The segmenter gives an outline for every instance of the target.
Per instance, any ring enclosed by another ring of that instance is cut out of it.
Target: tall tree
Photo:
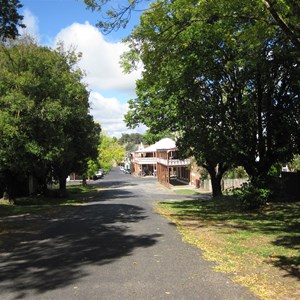
[[[20,27],[24,28],[26,26],[22,23],[23,17],[18,12],[18,10],[22,8],[23,4],[20,4],[19,0],[0,0],[0,39],[3,41],[7,39],[8,38],[15,38],[19,35],[18,32],[18,27]]]
[[[121,163],[125,156],[125,150],[120,144],[117,139],[113,137],[109,137],[106,133],[101,133],[100,142],[98,148],[98,160],[101,168],[106,172],[110,170],[113,165],[117,165]]]
[[[296,0],[286,0],[282,1],[276,0],[261,0],[266,6],[270,13],[273,17],[275,22],[282,30],[300,52],[300,3]]]
[[[130,110],[126,117],[129,126],[134,126],[141,122],[147,125],[153,131],[159,132],[168,128],[179,133],[178,146],[182,153],[194,155],[198,163],[203,165],[211,175],[214,196],[221,194],[220,181],[223,174],[230,165],[244,165],[254,182],[259,182],[258,178],[266,177],[271,165],[291,155],[295,150],[295,141],[299,133],[299,84],[298,80],[299,66],[296,55],[292,55],[294,47],[279,28],[269,27],[270,17],[262,3],[257,1],[197,1],[179,0],[174,2],[164,1],[156,1],[151,10],[143,14],[140,25],[136,28],[128,39],[132,50],[124,56],[124,67],[133,67],[140,58],[144,66],[143,78],[137,82],[137,98],[130,102]],[[290,139],[285,136],[284,132],[289,132]]]
[[[299,51],[300,49],[300,6],[298,0],[256,0],[256,2],[262,2],[269,12],[272,17],[268,20],[269,26],[279,26],[285,34]],[[138,0],[124,1],[124,4],[120,5],[107,7],[111,0],[104,1],[96,0],[83,0],[89,9],[99,12],[104,12],[104,16],[102,20],[97,23],[97,26],[101,28],[105,33],[109,33],[114,30],[117,30],[121,28],[125,28],[130,20],[132,12],[136,10],[141,11],[143,10],[139,7],[148,2],[155,2],[148,0]],[[147,9],[151,9],[148,6]]]
[[[16,41],[1,45],[0,52],[0,112],[1,116],[0,133],[2,138],[0,148],[1,157],[0,164],[0,171],[5,174],[13,198],[13,182],[10,178],[33,175],[41,179],[44,184],[47,176],[54,176],[60,181],[62,190],[64,190],[67,175],[73,171],[77,171],[86,165],[88,158],[97,156],[97,146],[99,130],[99,126],[94,124],[93,120],[89,113],[88,94],[85,85],[81,83],[82,71],[76,68],[77,56],[73,51],[63,51],[61,47],[55,50],[36,45],[30,38],[25,37]]]

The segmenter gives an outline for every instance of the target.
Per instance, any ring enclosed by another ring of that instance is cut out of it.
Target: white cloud
[[[25,26],[26,24],[26,28],[21,28],[20,31],[21,34],[28,34],[33,37],[37,39],[38,42],[40,40],[39,29],[38,22],[39,24],[38,18],[34,15],[27,9],[25,9],[23,15],[24,17],[23,22]]]
[[[95,121],[100,123],[103,131],[107,131],[110,136],[120,137],[122,133],[128,133],[137,132],[142,133],[147,129],[143,126],[134,130],[129,130],[124,123],[124,115],[128,110],[128,103],[121,103],[125,99],[134,98],[135,94],[135,82],[141,75],[139,70],[130,74],[124,74],[120,65],[120,55],[127,49],[125,44],[118,42],[110,42],[106,41],[100,31],[95,27],[86,22],[85,24],[74,23],[63,29],[53,38],[48,36],[47,39],[55,42],[51,44],[54,48],[58,41],[62,41],[67,49],[75,47],[76,51],[82,53],[82,58],[78,66],[85,71],[87,75],[84,81],[88,84],[91,91],[90,97],[91,107],[91,112]],[[36,38],[38,42],[40,41],[39,24],[38,18],[26,9],[23,14],[26,27],[22,32],[27,33]],[[119,99],[115,96],[108,98],[101,95],[104,93],[112,95],[118,95]]]
[[[81,68],[85,70],[87,74],[86,81],[93,90],[101,91],[102,90],[111,90],[120,91],[133,94],[135,89],[135,82],[140,76],[140,71],[136,71],[130,74],[124,74],[119,64],[120,60],[120,55],[127,50],[125,44],[119,42],[115,43],[105,41],[104,37],[98,29],[87,22],[84,24],[75,23],[68,27],[61,30],[56,37],[55,41],[58,42],[59,40],[63,41],[66,47],[75,47],[78,52],[82,52],[83,56],[79,64]]]
[[[101,124],[102,130],[108,132],[110,136],[114,136],[120,138],[122,133],[129,133],[136,132],[143,133],[146,129],[143,125],[135,130],[128,130],[124,122],[124,115],[128,110],[128,103],[121,103],[118,99],[114,98],[107,98],[103,97],[100,93],[95,92],[91,92],[90,96],[91,108],[91,112],[94,117],[95,121],[99,122]]]
[[[118,42],[110,42],[106,41],[100,31],[95,27],[86,22],[85,24],[74,23],[68,27],[61,30],[55,38],[55,42],[62,41],[66,48],[75,47],[76,51],[82,53],[82,58],[79,64],[80,68],[84,70],[87,74],[85,81],[91,90],[90,99],[92,109],[91,112],[95,120],[101,124],[102,130],[108,132],[110,136],[120,137],[122,133],[138,132],[143,133],[145,128],[141,127],[134,131],[127,128],[124,122],[124,115],[128,110],[128,104],[120,101],[125,99],[134,98],[135,94],[135,82],[140,76],[140,70],[129,74],[124,74],[119,63],[121,54],[127,50],[125,44]],[[105,92],[105,94],[117,95],[123,99],[118,99],[114,96],[110,98],[106,98],[101,95]]]

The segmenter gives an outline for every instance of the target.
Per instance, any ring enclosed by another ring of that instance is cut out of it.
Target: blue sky
[[[40,44],[54,47],[58,41],[63,41],[66,47],[71,47],[82,53],[83,57],[79,65],[87,74],[85,81],[88,85],[90,92],[91,113],[96,121],[100,123],[103,130],[107,132],[111,136],[121,137],[121,133],[139,132],[143,133],[144,127],[131,131],[127,129],[123,121],[123,115],[128,109],[127,101],[135,96],[135,81],[140,77],[141,69],[129,75],[124,74],[119,65],[119,56],[126,50],[126,46],[121,42],[122,38],[126,37],[130,32],[135,24],[139,23],[139,14],[135,13],[129,25],[125,30],[121,29],[113,32],[108,35],[103,35],[95,25],[101,17],[100,13],[87,10],[85,5],[82,0],[19,0],[24,5],[20,11],[24,18],[24,22],[27,26],[26,31],[35,37]],[[119,5],[127,0],[121,0],[117,1],[110,1]]]

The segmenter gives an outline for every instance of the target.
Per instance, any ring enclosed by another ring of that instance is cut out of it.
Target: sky
[[[82,58],[78,66],[85,71],[86,75],[84,82],[88,84],[88,89],[90,93],[91,114],[93,115],[95,121],[100,123],[103,131],[107,132],[110,136],[121,137],[121,133],[129,133],[136,132],[143,133],[146,128],[142,125],[138,128],[134,130],[129,130],[124,123],[124,115],[128,110],[128,100],[135,98],[135,81],[141,77],[141,70],[137,70],[130,74],[125,74],[119,64],[121,54],[127,49],[125,44],[121,42],[139,22],[139,13],[135,13],[126,29],[120,29],[104,36],[95,25],[101,18],[101,14],[87,9],[82,0],[20,0],[23,6],[19,13],[24,16],[23,22],[26,26],[25,31],[36,38],[37,42],[41,45],[55,48],[58,41],[63,41],[66,48],[71,47],[82,53]],[[127,0],[112,0],[110,6],[114,1],[118,5]]]

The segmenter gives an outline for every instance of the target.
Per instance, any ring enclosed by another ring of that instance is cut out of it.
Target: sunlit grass
[[[259,212],[244,212],[240,210],[238,205],[233,197],[225,197],[220,199],[208,201],[197,201],[169,202],[159,203],[157,210],[177,225],[185,241],[194,244],[204,250],[203,257],[216,263],[215,269],[222,272],[231,273],[234,280],[250,288],[252,292],[262,299],[299,299],[300,281],[300,272],[299,268],[300,260],[300,203],[281,203],[271,204]]]
[[[179,195],[199,195],[199,192],[195,191],[197,190],[189,189],[177,189],[179,190],[175,190],[174,192]]]
[[[80,205],[78,204],[89,202],[93,200],[98,190],[97,188],[88,186],[68,186],[67,189],[68,193],[67,197],[60,198],[60,197],[54,195],[58,193],[53,192],[53,195],[46,196],[40,195],[28,197],[22,197],[16,199],[16,205],[11,205],[6,201],[0,200],[0,217],[8,216],[12,215],[29,214],[38,214],[46,212],[54,211],[58,210],[60,206],[71,205]]]

